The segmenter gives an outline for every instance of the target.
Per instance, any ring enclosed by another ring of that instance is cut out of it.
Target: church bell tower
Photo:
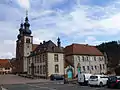
[[[19,65],[18,70],[20,73],[24,73],[27,72],[27,58],[30,54],[32,50],[33,40],[33,36],[31,36],[32,33],[30,29],[29,30],[30,26],[28,16],[28,12],[26,12],[26,15],[24,24],[22,23],[21,23],[18,36],[17,37],[18,39],[16,43],[16,58],[19,62]]]

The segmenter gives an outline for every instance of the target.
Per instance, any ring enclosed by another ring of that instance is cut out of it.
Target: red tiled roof
[[[6,68],[11,67],[11,65],[8,59],[0,59],[0,67],[2,67]]]
[[[33,44],[32,49],[33,52],[39,44]]]
[[[94,46],[87,45],[81,44],[72,44],[72,45],[65,47],[64,51],[66,55],[74,54],[75,55],[89,55],[102,56],[103,54]]]

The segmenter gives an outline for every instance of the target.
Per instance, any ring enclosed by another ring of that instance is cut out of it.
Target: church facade
[[[40,77],[47,78],[52,74],[62,74],[63,76],[64,72],[64,57],[63,48],[61,47],[61,43],[59,38],[58,37],[57,44],[57,45],[50,40],[48,41],[43,41],[42,43],[38,44],[33,44],[33,36],[31,35],[32,33],[30,29],[29,30],[30,26],[28,18],[28,16],[26,16],[25,21],[24,23],[21,23],[18,36],[16,37],[18,38],[16,42],[16,69],[17,73],[24,73],[29,75],[33,75],[37,77]]]

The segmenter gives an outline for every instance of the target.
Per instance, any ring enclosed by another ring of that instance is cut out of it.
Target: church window
[[[30,39],[28,38],[26,38],[26,43],[30,43]]]

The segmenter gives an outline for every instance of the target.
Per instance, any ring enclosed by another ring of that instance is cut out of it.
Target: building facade
[[[12,72],[12,66],[8,59],[0,59],[0,74],[7,74]]]
[[[69,63],[68,62],[72,63],[70,65],[74,66],[73,72],[74,74],[74,76],[76,76],[78,72],[78,68],[80,68],[80,71],[84,73],[99,74],[108,72],[107,71],[107,66],[105,58],[103,54],[94,46],[85,45],[81,44],[73,44],[71,45],[66,47],[64,51],[65,51],[65,62]]]
[[[44,78],[48,79],[51,74],[59,74],[63,75],[64,73],[64,56],[63,49],[60,45],[60,40],[58,37],[58,45],[56,45],[50,40],[46,42],[44,40],[42,44],[41,42],[40,44],[31,54],[28,58],[28,75],[31,75],[37,77]]]

